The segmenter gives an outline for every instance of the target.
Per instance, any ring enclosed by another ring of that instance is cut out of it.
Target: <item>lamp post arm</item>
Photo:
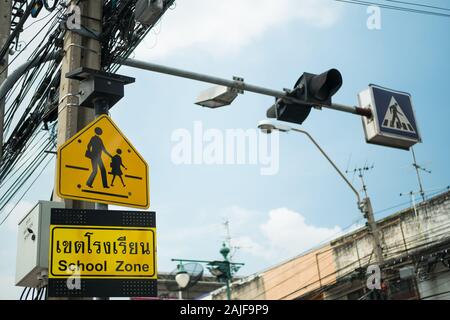
[[[184,259],[171,259],[171,261],[182,262],[186,262],[203,263],[209,263],[212,261],[200,260]]]
[[[200,263],[210,264],[216,261],[197,260],[187,259],[171,259],[171,261],[181,262],[181,263],[185,262],[189,262]],[[243,266],[246,264],[244,263],[237,263],[228,261],[230,265]]]
[[[361,209],[361,201],[360,196],[358,192],[350,182],[335,164],[329,157],[325,152],[314,139],[308,132],[300,129],[294,128],[290,128],[294,131],[305,134],[313,143],[319,150],[322,154],[329,162],[338,173],[341,177],[352,190],[356,196],[357,198],[358,207]]]

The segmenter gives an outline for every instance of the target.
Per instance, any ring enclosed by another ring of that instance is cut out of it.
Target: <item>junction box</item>
[[[25,216],[18,224],[17,251],[16,266],[16,273],[15,286],[38,288],[44,280],[47,273],[49,256],[48,258],[51,208],[65,208],[64,202],[39,201]]]

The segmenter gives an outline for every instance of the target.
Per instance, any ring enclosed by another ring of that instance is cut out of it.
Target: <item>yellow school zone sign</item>
[[[95,120],[58,148],[57,155],[57,163],[56,188],[58,196],[64,198],[141,208],[146,208],[150,207],[149,192],[149,169],[147,163],[120,130],[108,116],[104,115]]]
[[[82,278],[115,278],[130,279],[134,278],[145,279],[157,279],[155,242],[156,232],[155,228],[101,226],[56,226],[50,228],[49,278],[65,278],[76,275]]]

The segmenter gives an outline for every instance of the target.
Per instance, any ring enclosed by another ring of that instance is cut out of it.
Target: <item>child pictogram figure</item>
[[[112,183],[111,181],[111,186],[114,186],[114,181],[117,175],[119,177],[122,183],[123,187],[127,186],[125,185],[123,180],[122,175],[123,174],[121,168],[122,167],[126,170],[127,170],[122,161],[121,155],[122,151],[121,149],[117,149],[116,151],[116,155],[113,156],[110,165],[112,170],[111,173],[113,176]]]

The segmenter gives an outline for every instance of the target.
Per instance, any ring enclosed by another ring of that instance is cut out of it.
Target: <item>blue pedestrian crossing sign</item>
[[[374,85],[370,85],[368,89],[362,92],[358,95],[360,107],[365,108],[370,108],[372,112],[372,118],[363,117],[363,125],[367,142],[387,146],[408,150],[413,145],[421,141],[420,135],[410,94]]]

